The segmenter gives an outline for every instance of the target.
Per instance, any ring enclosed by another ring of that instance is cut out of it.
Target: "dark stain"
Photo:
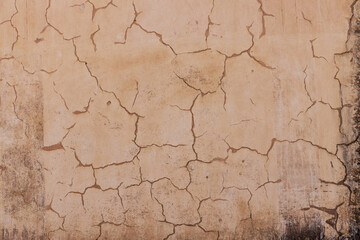
[[[1,126],[5,135],[10,137],[9,143],[3,142],[1,152],[0,197],[1,205],[3,213],[0,218],[1,234],[1,239],[5,240],[20,239],[24,240],[37,239],[43,239],[45,207],[44,198],[45,194],[44,185],[44,180],[41,169],[41,165],[39,161],[41,149],[43,145],[43,103],[42,86],[39,80],[34,77],[30,77],[25,79],[20,83],[16,85],[16,96],[15,109],[17,117],[22,120],[16,121],[5,118],[10,115],[0,112],[2,119]],[[31,218],[31,222],[27,221]]]
[[[304,224],[300,224],[297,220],[293,219],[288,219],[286,224],[286,228],[285,233],[281,236],[280,240],[319,240],[324,239],[325,228],[320,222],[316,221],[311,221],[307,222]]]
[[[17,228],[13,228],[12,230],[2,228],[1,233],[1,240],[23,240],[35,240],[40,239],[38,240],[43,240],[45,239],[44,235],[40,236],[37,237],[35,232],[34,231],[30,232],[26,229],[24,228],[21,232],[21,234]]]
[[[4,229],[3,227],[2,232],[1,239],[4,240],[9,240],[9,235],[10,237],[8,229]]]
[[[358,92],[357,104],[356,111],[354,117],[355,126],[358,135],[356,140],[353,144],[357,144],[357,148],[355,152],[353,147],[349,146],[344,153],[344,159],[347,170],[347,177],[349,184],[351,187],[351,192],[354,196],[355,202],[351,202],[351,198],[349,201],[352,206],[353,212],[350,221],[350,226],[349,239],[360,240],[360,193],[359,189],[360,177],[360,12],[355,10],[359,8],[359,1],[354,1],[351,7],[352,11],[352,16],[350,20],[350,34],[354,34],[356,40],[352,49],[353,53],[354,68],[356,73],[354,77],[354,83],[355,87]]]
[[[37,38],[33,41],[36,43],[38,43],[44,40],[43,38]]]

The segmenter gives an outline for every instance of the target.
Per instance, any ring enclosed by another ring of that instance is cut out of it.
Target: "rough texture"
[[[0,0],[0,9],[0,239],[205,239],[360,239],[359,214],[360,107],[358,98],[360,87],[360,3],[356,0],[190,0]]]

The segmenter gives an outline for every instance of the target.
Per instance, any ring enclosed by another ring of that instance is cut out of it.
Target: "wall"
[[[0,221],[1,239],[294,239],[359,239],[358,147],[359,25],[360,4],[352,0],[191,0],[110,0],[1,0],[0,5],[0,130]]]

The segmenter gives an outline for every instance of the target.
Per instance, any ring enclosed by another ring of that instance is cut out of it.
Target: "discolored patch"
[[[42,145],[43,133],[43,111],[42,86],[38,77],[29,75],[28,77],[12,82],[5,78],[1,83],[1,95],[4,100],[0,106],[2,138],[0,140],[1,171],[0,178],[0,223],[2,234],[1,239],[7,240],[14,239],[43,239],[44,213],[45,213],[44,200],[44,181],[40,159],[40,153]],[[7,112],[10,108],[13,112]]]
[[[352,194],[350,198],[351,210],[349,231],[346,235],[354,239],[360,239],[360,192],[359,188],[360,178],[360,3],[355,0],[351,7],[353,14],[350,20],[350,33],[354,39],[354,43],[352,51],[354,71],[353,81],[355,90],[357,91],[357,95],[355,111],[353,118],[357,136],[355,140],[351,144],[344,146],[341,152],[348,170],[347,175],[348,182],[349,186],[352,191]]]
[[[304,224],[300,224],[298,220],[297,220],[293,218],[287,220],[286,228],[285,233],[281,236],[280,240],[317,240],[324,239],[325,233],[325,228],[320,222],[316,221],[312,221],[310,220]]]

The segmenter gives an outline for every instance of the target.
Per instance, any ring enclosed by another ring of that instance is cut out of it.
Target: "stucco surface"
[[[353,0],[139,0],[0,0],[0,234],[0,239],[199,239],[359,239],[358,140],[359,28],[360,3]]]

